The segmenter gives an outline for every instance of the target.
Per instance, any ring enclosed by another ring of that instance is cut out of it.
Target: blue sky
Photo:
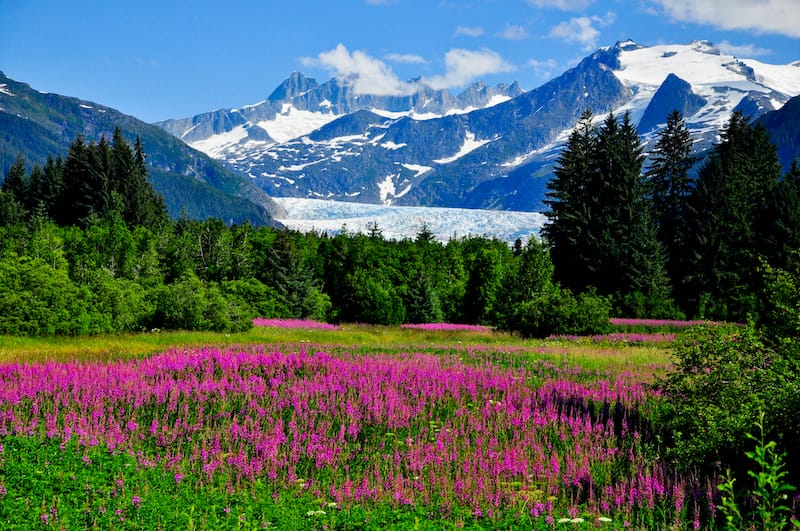
[[[800,60],[800,0],[295,0],[290,2],[270,0],[191,1],[185,0],[93,1],[79,0],[0,0],[0,71],[41,91],[74,96],[100,103],[148,121],[188,116],[219,108],[236,107],[264,100],[292,71],[301,71],[321,82],[337,75],[353,75],[361,92],[403,93],[410,78],[420,77],[431,86],[458,91],[477,79],[493,84],[518,80],[525,89],[533,89],[570,67],[597,48],[630,38],[643,45],[710,40],[724,52],[780,65]]]

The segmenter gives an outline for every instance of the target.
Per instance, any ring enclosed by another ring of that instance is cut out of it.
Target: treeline
[[[541,241],[507,243],[484,237],[468,237],[439,243],[425,226],[414,237],[398,241],[384,240],[377,225],[367,234],[306,234],[244,224],[229,227],[220,220],[168,219],[163,201],[150,186],[140,141],[131,148],[118,129],[110,142],[75,139],[65,159],[52,159],[27,173],[21,160],[7,173],[0,197],[0,334],[79,334],[167,328],[238,330],[248,327],[253,317],[308,318],[327,321],[390,324],[444,321],[492,325],[533,337],[556,333],[602,333],[610,315],[649,317],[699,317],[742,321],[765,312],[764,266],[790,270],[799,266],[792,251],[800,246],[800,174],[796,166],[782,178],[773,146],[763,130],[735,113],[722,133],[722,142],[712,150],[694,178],[691,140],[680,115],[673,112],[646,169],[639,138],[626,115],[620,122],[612,115],[597,127],[588,113],[583,116],[560,157],[548,191],[549,217]]]
[[[765,268],[797,269],[796,249],[800,249],[800,171],[795,163],[786,176],[782,176],[776,148],[765,130],[736,111],[721,132],[721,140],[700,163],[694,158],[692,140],[680,113],[671,113],[645,169],[640,138],[626,114],[621,121],[611,114],[599,125],[594,125],[591,113],[584,113],[560,157],[547,193],[548,221],[542,232],[550,247],[557,281],[574,292],[592,291],[611,298],[617,313],[645,317],[675,317],[680,315],[742,322],[764,314]]]

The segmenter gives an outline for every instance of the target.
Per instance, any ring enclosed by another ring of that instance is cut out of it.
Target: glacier
[[[437,241],[445,243],[451,239],[473,236],[484,236],[497,239],[512,244],[518,238],[524,242],[533,237],[538,237],[546,218],[542,213],[499,210],[409,206],[392,206],[307,198],[274,197],[274,201],[282,207],[287,214],[277,220],[288,228],[302,232],[326,233],[332,236],[344,230],[355,233],[369,233],[373,227],[377,227],[385,239],[400,240],[406,238],[413,239],[424,225],[432,233]]]

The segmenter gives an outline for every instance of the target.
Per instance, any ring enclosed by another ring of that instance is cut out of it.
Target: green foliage
[[[251,309],[252,317],[279,318],[291,318],[291,311],[281,302],[279,294],[272,288],[253,278],[248,279],[224,281],[221,284],[221,288],[226,298],[242,307]]]
[[[765,412],[763,431],[791,453],[798,451],[796,418],[798,405],[797,366],[765,345],[752,325],[742,327],[702,326],[686,332],[675,349],[674,369],[660,383],[664,398],[655,406],[653,425],[657,427],[667,448],[666,455],[679,469],[709,472],[719,464],[732,468],[737,478],[745,475],[742,466],[747,444],[744,434],[753,432],[761,411]]]
[[[154,289],[151,295],[154,307],[153,317],[148,325],[153,328],[196,330],[233,331],[244,330],[252,326],[252,312],[249,307],[243,306],[241,300],[227,300],[216,283],[205,284],[192,273],[189,273],[174,283],[160,286]]]
[[[421,272],[417,275],[414,275],[410,281],[406,291],[404,302],[406,309],[406,320],[411,323],[436,323],[444,320],[444,316],[438,294],[437,293],[430,278],[427,274]]]
[[[734,490],[735,478],[731,475],[730,470],[726,471],[725,480],[718,487],[722,494],[720,510],[725,520],[725,529],[732,531],[748,528],[770,530],[785,529],[792,508],[786,502],[788,493],[793,493],[796,489],[786,481],[787,473],[785,469],[785,454],[777,450],[775,441],[766,441],[764,433],[764,419],[762,413],[755,426],[759,429],[759,438],[748,432],[746,437],[755,443],[754,450],[746,452],[746,456],[752,461],[755,468],[748,469],[747,473],[751,481],[751,487],[745,492],[739,494]],[[800,523],[792,519],[792,526],[800,529]]]
[[[578,293],[593,286],[601,294],[624,300],[628,294],[639,292],[659,305],[670,298],[669,282],[666,273],[666,255],[657,238],[656,228],[646,201],[647,190],[642,175],[643,156],[639,138],[627,113],[620,124],[612,113],[598,129],[593,126],[591,113],[587,111],[572,134],[554,172],[555,177],[548,186],[548,222],[542,232],[551,246],[556,278],[564,286]]]
[[[759,326],[766,338],[771,344],[779,347],[787,356],[800,361],[800,304],[800,264],[793,258],[793,269],[777,269],[763,262],[761,270],[764,276],[766,286],[761,295],[759,307]]]
[[[348,320],[353,322],[388,325],[403,323],[405,318],[405,307],[401,298],[397,292],[391,285],[375,276],[373,272],[369,272],[363,269],[358,269],[349,276],[347,283],[350,288],[350,294],[343,309],[343,314],[348,316]]]
[[[758,271],[761,258],[759,249],[764,238],[762,223],[767,205],[780,176],[780,169],[775,148],[763,127],[753,125],[740,113],[734,113],[721,134],[723,141],[716,146],[700,170],[694,192],[690,199],[687,218],[689,259],[683,274],[685,305],[702,317],[718,320],[744,321],[757,310],[754,292],[760,289]]]
[[[551,335],[562,335],[566,334],[583,335],[602,334],[610,331],[609,316],[611,304],[608,298],[600,296],[593,292],[582,293],[576,297],[567,290],[556,287],[518,305],[510,317],[508,329],[519,333],[524,337],[546,338]]]

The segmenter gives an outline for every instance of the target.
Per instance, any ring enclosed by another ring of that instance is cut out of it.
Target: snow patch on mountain
[[[404,163],[401,165],[405,168],[415,172],[415,179],[434,169],[432,167],[415,164]]]
[[[247,129],[244,125],[240,125],[227,132],[212,136],[206,139],[194,142],[190,144],[193,148],[204,153],[213,158],[218,158],[232,147],[237,144],[242,140],[247,137]]]
[[[399,173],[394,175],[388,175],[382,182],[378,182],[379,194],[381,202],[385,205],[391,204],[391,200],[388,199],[388,196],[394,196],[395,192],[394,178],[398,177]]]
[[[385,142],[380,144],[380,146],[386,149],[391,150],[395,150],[400,149],[407,146],[407,143],[405,143],[397,144],[391,141],[387,141]]]
[[[14,96],[16,95],[7,88],[7,84],[3,83],[1,84],[0,85],[0,92],[9,96]]]
[[[414,238],[423,226],[427,227],[440,242],[472,235],[493,237],[511,244],[518,238],[524,241],[531,237],[537,237],[546,217],[542,213],[449,208],[376,205],[303,198],[275,198],[276,202],[285,210],[286,216],[278,220],[290,229],[306,232],[318,232],[333,235],[339,233],[344,228],[350,232],[368,233],[372,227],[377,226],[385,238],[394,239]]]
[[[447,164],[459,159],[473,151],[490,142],[491,140],[487,139],[483,140],[476,140],[475,133],[468,131],[465,134],[465,138],[463,143],[458,152],[452,156],[431,161],[438,164]]]
[[[256,124],[267,131],[270,136],[278,143],[283,143],[308,134],[338,118],[338,115],[331,113],[317,112],[302,110],[296,108],[290,104],[283,104],[281,112],[277,114],[274,119],[261,121]]]

